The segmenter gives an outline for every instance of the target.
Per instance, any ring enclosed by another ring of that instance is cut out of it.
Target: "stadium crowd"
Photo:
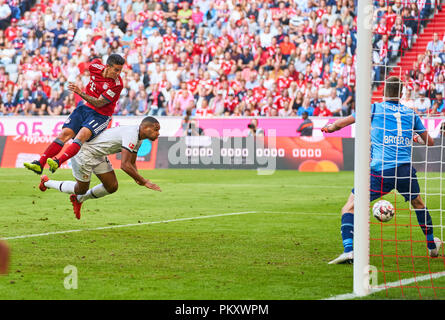
[[[394,65],[397,57],[403,56],[404,50],[409,49],[420,30],[433,18],[434,9],[442,10],[443,1],[406,1],[404,8],[402,0],[396,1],[392,7],[386,6],[383,0],[380,0],[377,6],[374,33],[374,49],[373,53],[375,80],[376,86],[384,80],[385,70],[385,65]],[[411,69],[405,72],[402,78],[404,83],[402,103],[413,109],[420,115],[439,116],[445,116],[445,111],[443,99],[444,92],[445,58],[445,52],[444,48],[445,34],[434,33],[434,38],[428,45],[425,52],[419,54]],[[443,36],[442,41],[439,36]]]
[[[184,1],[168,0],[41,0],[36,3],[17,0],[0,0],[0,19],[6,7],[18,9],[0,22],[0,115],[66,115],[74,109],[80,98],[66,89],[69,81],[84,87],[89,82],[88,65],[93,58],[100,58],[104,63],[110,53],[118,53],[125,57],[127,63],[121,75],[125,86],[115,111],[115,115],[158,115],[181,116],[188,114],[202,117],[213,116],[301,116],[305,111],[311,116],[342,116],[350,114],[355,108],[354,101],[356,76],[357,14],[357,0],[188,0]],[[419,29],[433,11],[428,1],[416,0],[375,0],[373,75],[376,82],[381,81],[385,71],[382,65],[392,62],[411,46]],[[407,74],[407,80],[422,87],[422,74]],[[430,78],[435,69],[431,68],[423,76],[432,82]],[[444,88],[431,85],[431,89],[443,92]],[[438,55],[445,59],[443,44]],[[412,99],[418,93],[415,86],[412,91]],[[423,59],[418,68],[425,68]]]

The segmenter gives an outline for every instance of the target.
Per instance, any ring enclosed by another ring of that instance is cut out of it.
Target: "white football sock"
[[[43,184],[48,188],[55,189],[68,194],[74,194],[74,190],[76,183],[75,181],[64,181],[49,180]]]
[[[103,197],[110,194],[105,188],[103,185],[104,184],[99,184],[90,189],[83,195],[78,195],[77,198],[79,202],[83,202],[89,199],[94,199]]]

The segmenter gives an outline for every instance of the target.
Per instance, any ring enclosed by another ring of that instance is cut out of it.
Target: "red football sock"
[[[76,141],[75,141],[70,145],[69,145],[58,159],[59,163],[59,166],[63,163],[77,154],[81,147],[81,143]]]
[[[39,160],[40,163],[42,167],[44,167],[48,158],[56,156],[62,149],[64,145],[64,144],[61,140],[57,139],[50,144],[44,152]]]

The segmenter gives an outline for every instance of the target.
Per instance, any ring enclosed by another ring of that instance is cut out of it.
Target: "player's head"
[[[387,78],[385,82],[384,93],[385,100],[394,100],[398,101],[400,99],[402,92],[402,82],[401,82],[399,77],[395,76],[390,76],[392,77]]]
[[[139,135],[141,139],[148,139],[152,141],[155,141],[159,136],[160,125],[157,119],[151,116],[148,116],[143,119],[140,125],[139,130]]]
[[[116,79],[120,74],[125,63],[125,59],[121,56],[118,54],[111,54],[108,58],[106,63],[106,67],[104,76],[108,78]]]

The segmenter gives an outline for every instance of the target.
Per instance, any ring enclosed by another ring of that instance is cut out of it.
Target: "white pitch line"
[[[2,238],[0,239],[6,240],[10,240],[27,238],[40,237],[54,235],[72,233],[87,231],[93,231],[110,229],[128,227],[147,225],[163,223],[183,221],[198,219],[202,219],[220,217],[227,216],[240,215],[252,213],[257,213],[257,211],[248,211],[244,212],[227,213],[212,215],[182,218],[159,221],[146,222],[129,224],[121,225],[116,225],[100,227],[92,228],[79,229],[59,231],[36,234],[32,234]]]
[[[315,188],[320,189],[318,188],[340,189],[345,189],[350,191],[351,190],[351,186],[350,185],[346,186],[339,186],[317,185],[299,185],[291,184],[293,185],[287,184],[268,184],[268,186],[283,187],[292,187],[304,189],[311,188]],[[240,184],[227,184],[219,183],[215,184],[207,183],[177,183],[181,185],[207,186],[220,187],[224,186],[237,187],[257,187],[260,185],[256,184],[246,184],[248,183]]]
[[[415,277],[401,280],[386,284],[384,287],[372,289],[367,296],[387,289],[391,289],[399,287],[408,285],[414,282],[419,282],[426,281],[439,278],[445,276],[445,272],[440,272],[424,275],[419,277]],[[356,298],[360,298],[354,293],[350,293],[348,294],[344,294],[335,296],[327,298],[321,300],[347,300]]]
[[[260,211],[258,212],[269,214],[285,214],[304,215],[312,215],[316,214],[317,216],[326,215],[330,216],[331,215],[335,215],[340,216],[340,212],[322,212],[324,213],[316,212],[308,212],[290,211]]]
[[[260,213],[273,214],[273,213],[280,214],[303,214],[305,215],[310,213],[296,212],[290,212],[268,211],[248,211],[246,212],[240,212],[219,214],[213,215],[193,217],[174,219],[160,221],[146,222],[129,224],[121,225],[116,225],[93,228],[78,229],[70,230],[58,231],[45,233],[25,235],[8,237],[0,239],[5,240],[10,240],[27,238],[47,236],[52,235],[72,233],[87,231],[104,230],[108,229],[128,227],[146,225],[164,223],[171,222],[184,221],[196,219],[202,219],[218,217],[225,216],[238,215],[262,212]],[[327,215],[336,214],[338,213],[323,213]]]

